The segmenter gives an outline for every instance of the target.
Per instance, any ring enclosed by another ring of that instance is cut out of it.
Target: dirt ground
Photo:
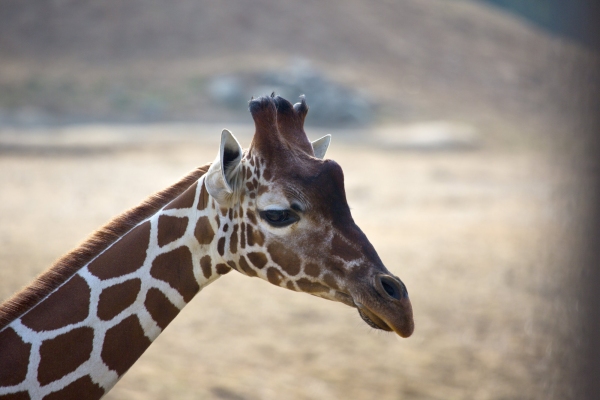
[[[105,398],[114,399],[564,399],[574,397],[568,378],[572,360],[567,339],[574,333],[569,317],[577,306],[566,288],[570,276],[567,232],[575,205],[568,200],[574,189],[568,172],[539,146],[520,145],[459,151],[420,152],[395,150],[335,134],[327,157],[338,161],[345,171],[347,194],[355,220],[377,249],[388,269],[405,281],[413,303],[416,327],[413,337],[404,339],[370,329],[351,308],[304,294],[293,293],[232,272],[201,292],[185,309]],[[187,173],[190,169],[210,161],[217,153],[219,126],[159,125],[151,126],[90,126],[31,131],[0,130],[0,298],[6,298],[106,221]],[[250,126],[231,127],[244,146],[249,145]],[[323,132],[309,132],[314,140]]]

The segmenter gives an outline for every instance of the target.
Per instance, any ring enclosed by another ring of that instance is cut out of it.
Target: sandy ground
[[[193,300],[108,395],[107,399],[563,399],[574,397],[566,381],[571,362],[565,338],[573,334],[568,318],[574,306],[564,289],[569,278],[565,233],[572,217],[565,199],[572,190],[568,174],[544,152],[529,145],[461,151],[410,152],[345,139],[336,133],[328,155],[344,167],[348,197],[355,219],[374,245],[387,267],[406,283],[414,306],[416,332],[408,340],[372,330],[348,307],[303,294],[289,292],[233,272],[214,283]],[[212,160],[217,151],[218,127],[184,126],[121,127],[91,126],[41,132],[0,130],[0,298],[6,298],[111,217],[136,204],[150,194],[174,182],[192,168]],[[249,145],[249,127],[237,127],[243,146]]]

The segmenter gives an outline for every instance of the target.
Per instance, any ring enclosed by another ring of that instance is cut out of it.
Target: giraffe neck
[[[133,364],[187,303],[204,287],[231,269],[219,254],[217,235],[226,215],[222,215],[206,191],[203,175],[196,183],[149,218],[143,220],[80,268],[73,275],[46,297],[0,330],[0,395],[21,393],[24,398],[101,398]]]

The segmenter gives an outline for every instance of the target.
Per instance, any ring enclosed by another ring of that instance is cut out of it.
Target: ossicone
[[[267,96],[263,96],[258,98],[250,100],[249,105],[249,110],[258,129],[259,126],[264,127],[269,126],[276,127],[276,116],[277,110],[274,102],[271,97]]]
[[[252,99],[249,103],[249,109],[255,123],[256,130],[251,149],[257,149],[264,154],[275,153],[280,153],[285,149],[303,152],[312,156],[314,155],[313,148],[303,129],[304,119],[308,111],[308,107],[304,96],[301,96],[301,101],[294,106],[287,100],[273,93],[269,96],[264,96],[256,99]]]
[[[296,103],[293,107],[296,113],[301,117],[301,118],[303,122],[309,110],[309,108],[306,102],[305,95],[301,95],[300,98],[300,102]]]

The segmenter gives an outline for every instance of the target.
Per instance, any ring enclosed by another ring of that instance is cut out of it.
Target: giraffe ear
[[[316,140],[311,143],[313,148],[314,154],[316,158],[323,159],[329,146],[331,139],[331,135],[328,134],[328,135]]]
[[[222,130],[219,155],[212,164],[207,172],[205,183],[208,193],[221,205],[227,205],[236,188],[240,162],[242,157],[242,148],[237,140],[229,130]]]

